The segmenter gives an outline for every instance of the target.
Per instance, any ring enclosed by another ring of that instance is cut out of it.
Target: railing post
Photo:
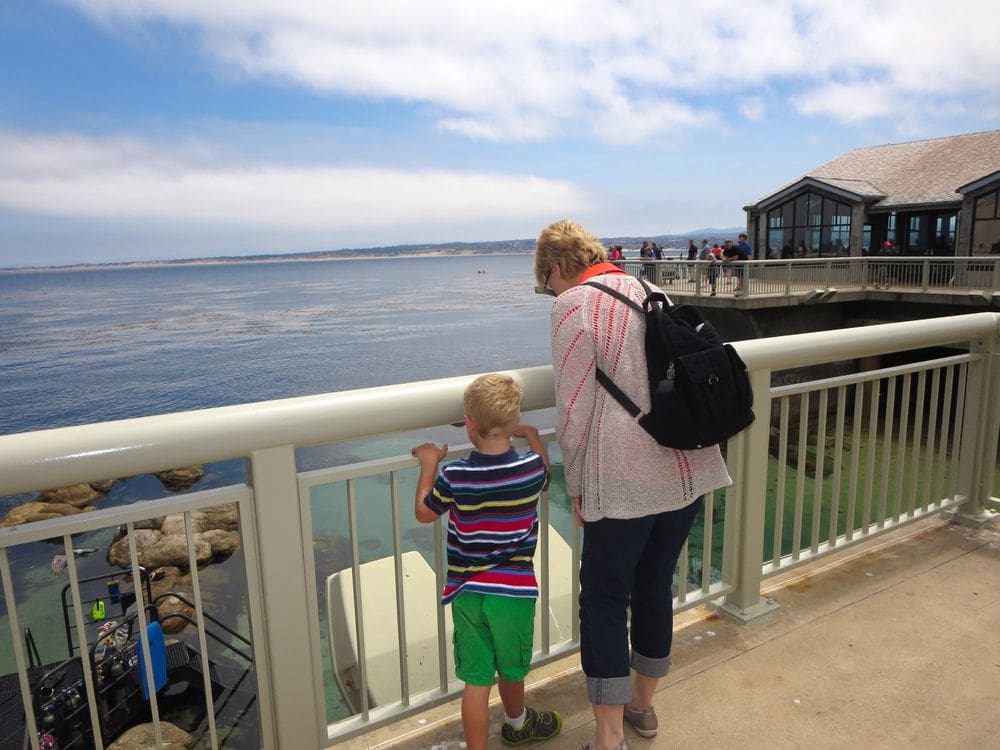
[[[744,623],[756,620],[779,606],[760,595],[764,541],[765,512],[767,501],[767,476],[771,405],[770,400],[770,370],[758,370],[750,373],[756,419],[750,427],[729,443],[727,459],[734,483],[727,492],[735,495],[733,503],[727,503],[727,527],[729,523],[729,508],[738,509],[734,538],[735,544],[727,550],[723,568],[734,588],[715,609],[720,613]]]
[[[994,474],[999,436],[997,426],[1000,421],[1000,329],[991,339],[971,341],[970,352],[981,354],[981,359],[970,364],[967,377],[963,423],[961,427],[963,438],[959,460],[958,492],[965,499],[956,511],[944,514],[962,525],[981,527],[995,520],[997,513],[987,508],[993,487],[986,485]]]
[[[930,285],[930,270],[931,264],[929,259],[925,258],[922,263],[921,292],[927,292]]]
[[[263,645],[255,640],[255,652],[265,651],[267,668],[263,674],[272,707],[273,736],[262,736],[263,747],[319,748],[328,745],[326,733],[320,731],[326,724],[322,687],[321,662],[315,655],[318,633],[314,632],[317,614],[313,612],[306,586],[314,586],[315,573],[311,564],[312,549],[304,549],[294,449],[285,445],[253,451],[248,462],[248,478],[253,490],[255,535],[258,553],[257,588],[248,583],[251,600],[257,599],[263,614]],[[261,712],[265,711],[267,703],[262,701]]]

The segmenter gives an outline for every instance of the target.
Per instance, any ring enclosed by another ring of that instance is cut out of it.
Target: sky
[[[552,221],[572,217],[600,236],[642,236],[746,225],[743,207],[850,149],[1000,128],[1000,55],[993,0],[698,0],[506,0],[502,2],[419,0],[0,0],[0,268],[327,250],[394,245],[531,238]]]

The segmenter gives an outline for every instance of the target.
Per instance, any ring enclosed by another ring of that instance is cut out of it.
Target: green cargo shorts
[[[453,640],[456,677],[469,685],[491,686],[497,674],[507,682],[522,681],[529,671],[532,653],[535,606],[535,598],[521,598],[464,591],[451,602],[454,627]]]

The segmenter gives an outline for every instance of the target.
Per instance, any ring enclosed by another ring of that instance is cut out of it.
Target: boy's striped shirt
[[[532,562],[538,535],[537,501],[548,480],[548,474],[540,455],[530,451],[520,456],[512,446],[504,455],[486,455],[473,450],[469,456],[442,467],[432,489],[423,502],[438,515],[449,513],[447,540],[448,568],[442,603],[448,603],[463,590],[515,597],[537,597],[538,590]]]

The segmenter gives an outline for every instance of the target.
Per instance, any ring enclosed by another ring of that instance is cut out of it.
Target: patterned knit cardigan
[[[658,445],[595,380],[595,361],[645,412],[650,405],[644,346],[644,322],[641,315],[610,295],[585,285],[577,285],[557,296],[550,315],[557,411],[556,433],[563,453],[567,492],[572,496],[582,496],[584,520],[593,521],[603,518],[634,518],[684,507],[704,493],[733,483],[717,446],[686,452]],[[593,280],[623,292],[641,304],[645,294],[637,279],[624,274],[597,275]]]

